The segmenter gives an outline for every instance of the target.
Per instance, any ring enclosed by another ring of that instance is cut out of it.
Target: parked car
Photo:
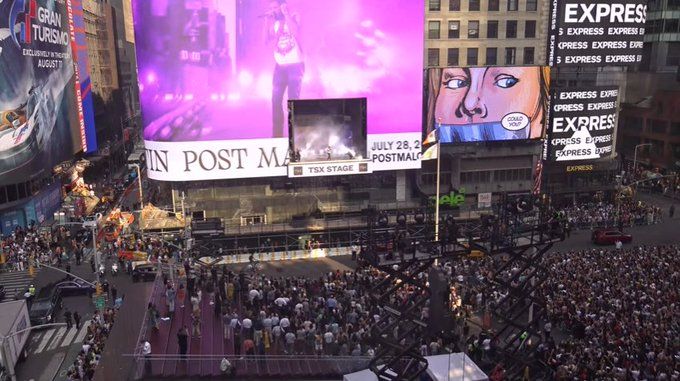
[[[57,283],[56,283],[55,287],[60,289],[62,296],[85,295],[91,296],[95,289],[93,286],[80,279],[75,279],[77,278],[69,279],[68,277],[63,280]]]
[[[132,262],[132,278],[133,282],[153,280],[155,279],[158,271],[158,265],[151,262],[145,261],[141,261],[137,262]]]
[[[595,230],[592,234],[591,240],[594,244],[603,245],[612,245],[616,243],[616,241],[620,241],[623,243],[632,243],[632,235],[623,233],[623,232],[617,230],[603,229],[601,230]]]
[[[63,306],[62,295],[61,289],[56,287],[53,285],[49,285],[42,288],[37,294],[33,300],[30,307],[29,314],[30,321],[32,325],[39,325],[51,323],[55,320],[57,314]]]

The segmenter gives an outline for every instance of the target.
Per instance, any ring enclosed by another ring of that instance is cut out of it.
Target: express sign
[[[613,2],[602,0],[553,0],[552,4],[548,46],[549,50],[548,60],[550,66],[623,66],[639,63],[642,58],[642,49],[645,26],[647,7],[645,0],[618,0]]]

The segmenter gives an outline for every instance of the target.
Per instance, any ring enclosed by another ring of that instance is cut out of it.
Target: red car
[[[616,243],[616,241],[620,241],[623,243],[632,243],[632,235],[623,233],[617,230],[597,230],[592,233],[591,239],[594,244],[603,245],[612,245]]]

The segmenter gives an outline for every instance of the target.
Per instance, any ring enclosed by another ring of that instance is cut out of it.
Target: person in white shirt
[[[143,344],[142,345],[142,353],[144,357],[145,361],[144,367],[145,371],[145,374],[150,374],[151,372],[151,361],[150,359],[152,351],[151,350],[151,345],[148,340],[144,340]]]

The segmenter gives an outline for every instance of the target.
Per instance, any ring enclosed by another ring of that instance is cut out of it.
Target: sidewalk
[[[118,295],[126,295],[123,304],[117,315],[113,328],[106,342],[101,361],[95,372],[94,381],[118,381],[126,379],[134,364],[134,358],[130,356],[138,345],[137,341],[149,298],[154,283],[132,283],[130,278],[122,274],[118,279],[117,283]]]

